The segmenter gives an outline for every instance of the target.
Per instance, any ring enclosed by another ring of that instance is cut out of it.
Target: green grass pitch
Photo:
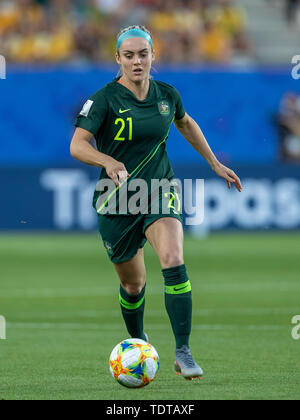
[[[145,389],[131,390],[122,387],[110,377],[108,361],[111,350],[121,339],[128,338],[121,316],[118,301],[118,280],[97,235],[34,235],[30,236],[0,235],[0,314],[5,316],[7,323],[7,341],[0,340],[0,399],[51,399],[152,400],[261,399],[300,399],[300,340],[292,340],[292,317],[300,314],[300,234],[266,235],[213,235],[203,241],[185,237],[185,258],[193,288],[194,313],[191,346],[195,358],[206,372],[203,380],[188,382],[173,373],[174,349],[173,337],[165,311],[163,281],[158,260],[148,244],[145,249],[148,282],[146,300],[145,329],[160,355],[161,367],[157,380]]]

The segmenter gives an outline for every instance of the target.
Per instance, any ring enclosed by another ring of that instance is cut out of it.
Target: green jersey
[[[140,100],[126,87],[119,83],[119,79],[114,79],[90,98],[85,104],[76,121],[76,126],[85,129],[93,134],[99,151],[112,157],[116,160],[124,164],[130,176],[129,180],[136,178],[140,178],[150,183],[152,179],[171,179],[174,175],[166,150],[166,144],[173,121],[182,119],[186,114],[178,91],[170,85],[159,81],[151,80],[148,95],[145,100]],[[99,179],[108,178],[104,168]],[[94,201],[94,207],[100,193],[95,192]]]

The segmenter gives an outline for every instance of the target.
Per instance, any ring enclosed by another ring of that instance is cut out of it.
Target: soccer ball
[[[113,350],[110,357],[110,371],[113,377],[122,385],[129,388],[141,388],[151,383],[156,377],[160,366],[158,353],[152,345],[140,339],[127,339],[118,344]]]

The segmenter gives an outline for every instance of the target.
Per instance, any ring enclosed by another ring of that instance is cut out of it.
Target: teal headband
[[[151,36],[146,32],[140,29],[131,29],[119,36],[117,43],[117,51],[118,51],[120,46],[125,40],[137,37],[146,39],[150,44],[153,48],[153,42]]]

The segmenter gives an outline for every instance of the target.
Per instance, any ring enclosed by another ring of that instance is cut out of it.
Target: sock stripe
[[[174,295],[187,293],[192,291],[190,290],[192,290],[190,281],[187,281],[187,282],[179,284],[168,286],[166,284],[165,289],[165,293],[168,294]]]
[[[120,305],[124,308],[128,310],[133,310],[137,309],[144,303],[145,297],[144,295],[138,302],[132,303],[125,300],[121,295],[121,293],[119,293],[119,297]]]

